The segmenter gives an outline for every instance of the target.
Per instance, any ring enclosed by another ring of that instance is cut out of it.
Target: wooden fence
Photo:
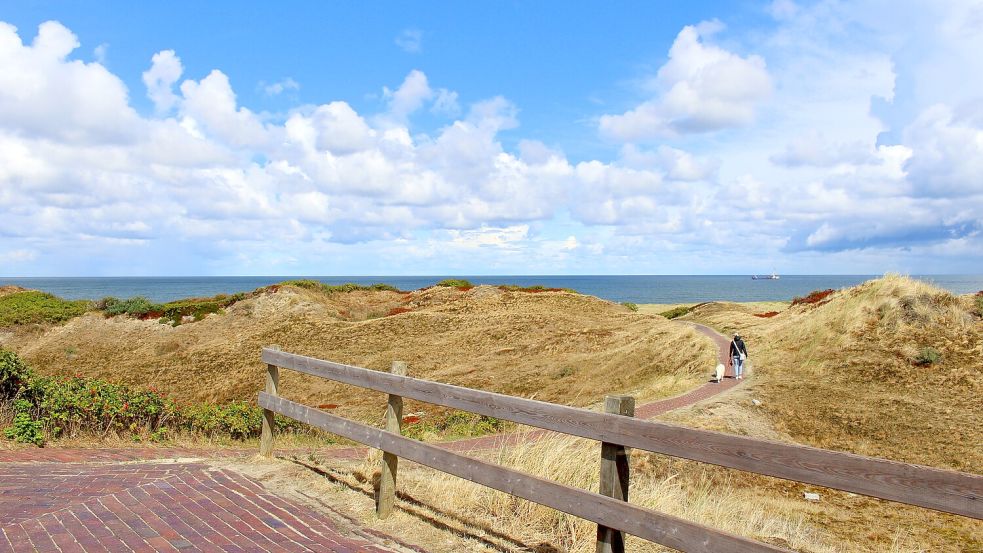
[[[268,364],[266,391],[259,394],[259,404],[265,411],[260,453],[271,456],[273,448],[273,416],[274,412],[385,452],[377,509],[384,517],[392,507],[398,459],[403,458],[470,481],[598,523],[598,552],[623,551],[622,531],[681,551],[707,553],[783,551],[787,550],[627,503],[627,447],[870,496],[983,520],[983,476],[827,450],[768,441],[632,418],[634,401],[624,396],[608,397],[604,413],[407,377],[404,365],[395,364],[391,374],[284,352],[274,347],[263,349],[262,360]],[[401,436],[398,431],[404,397],[602,442],[601,494],[567,486]],[[278,367],[390,394],[385,431],[278,397]]]

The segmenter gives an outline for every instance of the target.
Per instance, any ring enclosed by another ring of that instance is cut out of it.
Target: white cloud
[[[289,77],[287,78],[272,84],[268,84],[261,83],[265,94],[268,96],[276,96],[288,90],[299,90],[300,84],[293,79]]]
[[[421,30],[417,29],[404,29],[394,40],[394,42],[399,48],[408,53],[420,53],[422,50],[422,42],[423,34]]]
[[[710,272],[736,270],[733,252],[808,260],[800,271],[832,258],[854,272],[866,266],[841,252],[875,262],[920,256],[954,266],[982,248],[983,111],[977,98],[951,81],[918,88],[918,98],[903,84],[934,58],[903,64],[890,39],[878,42],[848,26],[864,18],[837,4],[801,7],[782,17],[775,32],[727,48],[708,43],[714,25],[685,28],[676,39],[670,59],[654,80],[654,127],[639,127],[638,137],[668,136],[653,145],[624,144],[610,159],[568,158],[557,138],[548,144],[522,136],[518,107],[504,96],[464,102],[456,92],[432,86],[424,72],[413,70],[387,97],[381,113],[359,111],[342,99],[295,107],[284,114],[258,113],[241,104],[228,77],[220,70],[180,83],[183,67],[174,51],[157,53],[143,79],[156,112],[141,116],[130,105],[126,85],[102,65],[72,59],[79,40],[59,23],[46,23],[28,47],[11,26],[0,24],[0,234],[0,259],[58,268],[74,262],[103,271],[168,271],[175,266],[227,272],[254,271],[385,272],[392,258],[406,259],[407,271],[481,262],[484,270]],[[450,119],[440,128],[423,131],[409,122],[426,109]],[[759,57],[733,54],[741,48],[768,56],[768,73]],[[728,126],[733,132],[708,135],[689,131]],[[965,60],[967,73],[983,72],[982,61]],[[756,114],[760,94],[769,95],[769,110]],[[872,104],[895,110],[882,118]],[[939,34],[950,27],[933,24],[926,27]],[[735,79],[748,86],[728,88]]]
[[[402,122],[411,114],[423,106],[425,102],[433,98],[434,92],[430,87],[426,76],[422,71],[412,70],[405,78],[402,84],[394,91],[384,87],[384,96],[388,101],[390,115],[398,121]]]
[[[757,106],[770,95],[772,87],[771,80],[762,57],[755,55],[742,57],[717,46],[707,43],[707,39],[723,27],[717,22],[704,22],[699,25],[685,27],[676,38],[669,52],[669,61],[660,68],[653,84],[658,91],[657,96],[620,115],[605,115],[600,118],[599,127],[602,134],[621,141],[635,141],[682,134],[707,132],[746,125],[752,122]]]
[[[221,140],[236,146],[260,147],[269,143],[272,138],[269,134],[268,130],[256,115],[246,108],[237,106],[236,96],[226,75],[218,70],[213,70],[202,81],[186,80],[179,86],[183,97],[181,104],[181,113],[203,126],[209,132]]]
[[[107,65],[107,56],[109,45],[106,43],[102,43],[93,49],[93,55],[96,62],[102,65]]]
[[[141,131],[141,121],[128,103],[127,89],[121,80],[98,63],[87,63],[66,59],[79,45],[76,36],[58,22],[48,21],[40,25],[36,37],[30,46],[23,45],[13,26],[0,22],[0,119],[6,127],[14,127],[25,136],[49,138],[77,143],[110,142],[125,141]]]
[[[183,67],[180,59],[173,50],[164,50],[155,54],[152,58],[152,67],[142,74],[142,79],[147,89],[147,94],[153,103],[157,112],[162,113],[169,111],[178,101],[178,97],[174,92],[173,88],[183,73]]]

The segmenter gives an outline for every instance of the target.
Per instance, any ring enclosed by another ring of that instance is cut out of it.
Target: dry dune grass
[[[795,306],[774,318],[758,318],[731,304],[713,304],[698,308],[689,318],[707,322],[727,332],[739,328],[746,337],[756,366],[755,390],[765,402],[765,409],[778,430],[811,445],[967,471],[978,471],[983,464],[983,434],[979,430],[983,407],[979,400],[983,387],[983,324],[971,311],[970,301],[908,277],[890,275],[834,294],[823,304]],[[918,357],[926,347],[938,350],[942,358],[934,364],[918,364]]]
[[[328,294],[288,286],[235,304],[225,312],[177,327],[124,317],[106,318],[93,312],[61,326],[26,328],[5,335],[1,340],[39,370],[50,373],[77,372],[139,386],[152,385],[182,400],[254,399],[263,382],[265,368],[258,359],[261,346],[277,343],[285,350],[386,371],[394,359],[407,361],[413,376],[560,403],[588,406],[602,399],[605,393],[634,393],[640,400],[677,394],[698,384],[715,357],[712,344],[689,328],[654,317],[630,312],[621,306],[589,296],[563,292],[524,293],[484,286],[466,290],[439,287],[410,293],[371,291]],[[373,421],[383,412],[385,401],[381,395],[283,371],[281,385],[284,395],[311,405],[335,403],[342,414]],[[410,403],[406,412],[435,412],[435,408]],[[385,316],[396,308],[409,312]]]
[[[821,528],[806,522],[800,512],[804,508],[780,497],[764,497],[751,491],[729,485],[730,475],[712,468],[700,469],[695,464],[669,460],[660,456],[635,451],[632,455],[632,478],[629,494],[631,503],[720,529],[803,551],[822,553],[838,550],[827,546]],[[547,543],[560,550],[575,553],[594,551],[596,524],[444,474],[417,468],[400,474],[400,485],[408,495],[470,519],[489,522],[494,530],[527,543]],[[582,489],[596,490],[598,486],[599,446],[596,442],[563,436],[551,436],[536,442],[520,442],[503,448],[490,455],[497,463]],[[631,552],[668,551],[664,547],[630,536],[626,545]],[[373,458],[359,469],[371,475],[378,465]]]
[[[983,322],[973,313],[971,301],[910,278],[890,275],[832,294],[823,304],[793,306],[774,318],[753,317],[753,309],[739,304],[716,303],[702,306],[685,318],[701,321],[726,332],[739,330],[746,338],[754,365],[753,377],[742,391],[729,397],[670,414],[668,418],[679,423],[946,468],[978,473],[983,465],[983,434],[979,429],[983,408],[980,400],[983,383]],[[838,541],[855,544],[845,550],[895,551],[983,551],[983,522],[825,490],[825,510],[807,520],[823,524]],[[916,360],[927,347],[935,348],[942,357],[933,364],[921,364]],[[764,494],[789,489],[779,481],[765,479],[759,484]],[[752,398],[762,401],[760,406],[751,405]]]

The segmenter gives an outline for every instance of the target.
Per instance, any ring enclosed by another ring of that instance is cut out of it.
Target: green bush
[[[465,279],[444,279],[435,284],[438,286],[445,287],[466,288],[470,288],[474,285],[469,281]]]
[[[636,303],[628,302],[623,302],[620,304],[633,312],[637,312],[639,308],[637,304]]]
[[[49,377],[35,374],[12,352],[0,349],[0,401],[12,405],[15,415],[13,425],[3,432],[8,438],[40,445],[47,440],[66,436],[93,435],[104,436],[111,434],[161,441],[171,434],[182,431],[211,438],[224,437],[243,439],[258,436],[261,430],[262,409],[244,402],[235,401],[224,405],[205,403],[182,406],[155,390],[135,390],[123,385],[77,375],[72,377]],[[298,428],[300,423],[277,416],[275,425],[282,430]]]
[[[692,308],[688,306],[679,306],[661,313],[662,316],[668,319],[672,319],[683,316],[691,312]]]
[[[4,431],[4,435],[8,438],[23,443],[30,443],[42,447],[44,444],[44,439],[43,426],[41,422],[34,420],[31,416],[31,403],[25,400],[15,400],[14,405],[15,415],[11,426]]]
[[[975,295],[974,299],[975,303],[975,311],[978,316],[983,316],[983,292],[980,292]]]
[[[931,365],[940,362],[942,357],[940,352],[936,349],[932,347],[924,347],[915,357],[915,363],[921,365]]]
[[[152,312],[162,310],[162,305],[154,303],[142,296],[138,296],[123,300],[113,297],[108,297],[104,298],[97,303],[97,307],[103,310],[107,316],[114,316],[123,314],[140,317]]]
[[[85,300],[72,301],[59,298],[51,294],[38,291],[24,291],[0,296],[0,327],[24,324],[55,323],[63,322],[83,314],[91,307],[91,303]]]
[[[156,317],[163,323],[168,323],[175,326],[179,325],[184,317],[191,316],[196,321],[200,320],[209,314],[221,312],[225,308],[248,297],[250,294],[238,293],[230,296],[223,294],[208,298],[191,298],[160,304],[154,303],[142,296],[133,297],[125,300],[109,297],[105,298],[95,305],[108,316],[128,315],[140,318]]]

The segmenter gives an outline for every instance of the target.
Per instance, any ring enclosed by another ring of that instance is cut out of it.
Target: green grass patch
[[[444,439],[452,439],[473,437],[502,432],[508,428],[509,423],[500,419],[466,412],[453,412],[449,415],[430,421],[419,420],[409,424],[404,423],[402,430],[403,435],[415,439],[421,440],[435,434]]]
[[[384,291],[399,292],[399,288],[383,283],[377,283],[370,285],[362,285],[354,283],[347,283],[339,285],[330,285],[313,279],[286,280],[279,285],[298,287],[317,291],[329,294],[336,293],[343,293],[359,291]]]
[[[680,306],[663,312],[659,314],[668,319],[672,319],[680,317],[686,315],[692,311],[692,307],[688,306]]]
[[[91,302],[84,300],[65,300],[50,294],[38,291],[24,291],[0,296],[0,328],[15,325],[49,323],[61,323],[85,313],[91,306]]]
[[[637,312],[639,308],[637,304],[632,302],[623,302],[620,304],[633,312]]]
[[[240,440],[259,436],[263,410],[246,402],[181,404],[152,389],[140,390],[98,379],[86,378],[79,375],[71,377],[50,377],[37,374],[25,364],[12,352],[0,349],[0,401],[11,407],[14,414],[13,424],[3,431],[8,439],[40,446],[51,440],[63,437],[96,436],[102,437],[113,434],[138,440],[161,441],[177,433],[187,433],[212,439],[221,437]],[[298,429],[301,424],[278,416],[275,423],[279,430]]]
[[[941,361],[942,357],[940,352],[935,347],[926,347],[921,349],[914,359],[916,364],[926,366],[935,364]]]
[[[436,286],[446,287],[465,288],[472,288],[474,285],[469,281],[465,279],[444,279],[437,283],[436,282]]]

